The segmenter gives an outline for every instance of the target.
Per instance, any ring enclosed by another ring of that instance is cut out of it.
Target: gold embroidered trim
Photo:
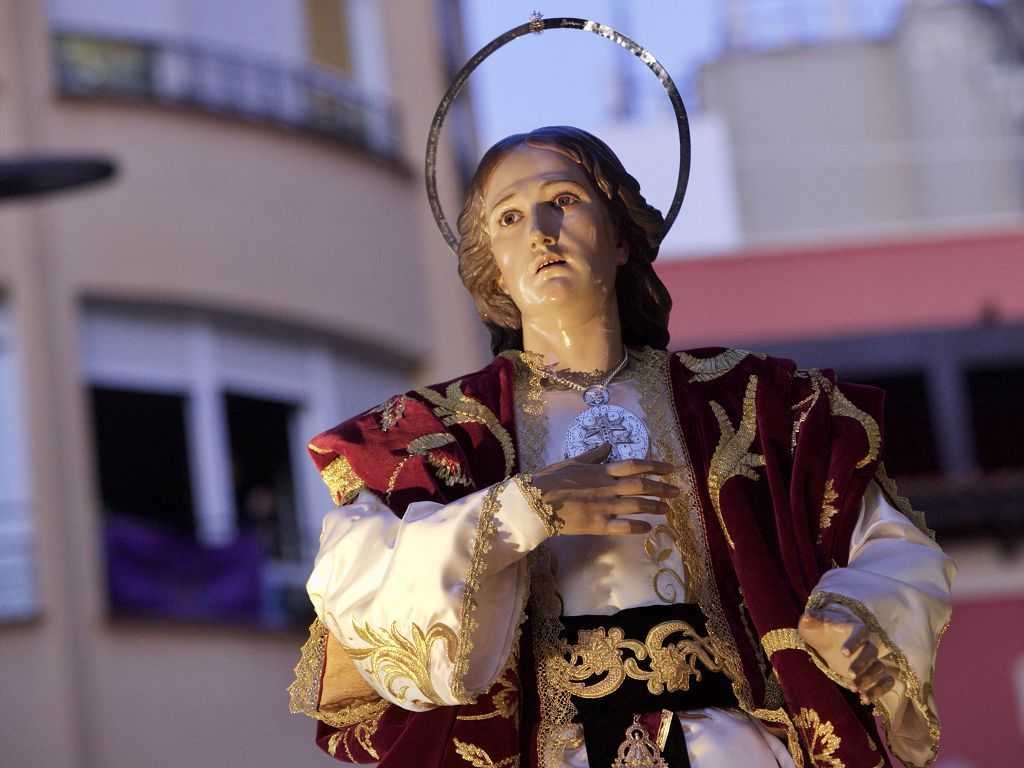
[[[721,663],[711,643],[686,622],[675,620],[660,623],[651,628],[643,642],[624,638],[624,630],[618,627],[580,630],[577,644],[570,645],[562,641],[562,651],[566,658],[565,684],[573,695],[588,699],[602,698],[618,690],[627,678],[646,682],[650,694],[659,695],[666,689],[670,692],[689,690],[691,679],[702,680],[702,670],[695,665],[698,660],[710,671],[721,672]],[[607,674],[601,681],[587,685],[579,682],[600,674]],[[650,658],[650,669],[642,669],[638,662]],[[676,642],[666,642],[668,637],[678,634],[684,636]],[[634,657],[622,659],[624,650],[630,651]]]
[[[414,455],[426,455],[429,451],[440,448],[455,442],[455,438],[450,433],[444,432],[439,433],[431,433],[417,437],[410,441],[407,447],[408,453]]]
[[[404,395],[399,395],[371,409],[371,413],[382,413],[380,428],[382,432],[386,432],[391,428],[397,424],[404,414],[408,398]]]
[[[507,757],[495,762],[484,749],[476,745],[460,741],[459,739],[453,738],[457,754],[474,768],[519,768],[519,755]]]
[[[477,423],[486,426],[502,447],[506,461],[505,478],[511,476],[515,463],[515,447],[510,435],[491,410],[481,403],[461,391],[461,380],[448,385],[444,396],[427,387],[417,390],[417,394],[434,405],[434,411],[447,427],[454,424]]]
[[[683,561],[688,593],[694,597],[707,619],[707,632],[723,666],[723,671],[732,681],[733,691],[742,710],[752,713],[754,708],[751,688],[745,676],[736,642],[727,623],[715,580],[708,551],[705,520],[697,490],[697,478],[681,428],[673,394],[668,352],[646,348],[642,355],[637,381],[640,402],[650,429],[655,457],[672,464],[677,468],[662,479],[681,488],[680,496],[666,500],[670,508],[667,521]]]
[[[473,703],[473,698],[468,695],[464,685],[468,669],[469,657],[473,647],[473,638],[479,624],[473,616],[478,606],[477,597],[480,587],[480,580],[486,568],[486,555],[491,551],[497,528],[494,518],[500,508],[499,495],[505,486],[499,484],[491,487],[486,493],[483,500],[464,588],[459,616],[461,637],[458,643],[451,679],[451,689],[454,699],[460,703]]]
[[[530,579],[529,601],[536,668],[539,705],[538,757],[540,768],[561,768],[565,751],[582,746],[582,729],[572,722],[576,712],[567,690],[559,684],[560,665],[565,665],[559,650],[563,628],[561,621],[562,603],[554,584],[550,552],[544,543],[528,556]],[[508,351],[501,354],[515,364],[514,395],[517,413],[520,417],[516,423],[520,460],[520,471],[533,472],[538,468],[543,457],[543,447],[547,429],[547,420],[540,378],[522,359],[527,353]]]
[[[353,469],[347,459],[343,456],[339,455],[324,468],[320,473],[323,480],[327,486],[336,505],[342,505],[350,503],[366,486]],[[320,449],[311,443],[307,447],[321,454],[334,452]]]
[[[924,513],[913,508],[909,500],[899,494],[896,483],[887,475],[884,465],[880,462],[876,470],[875,479],[881,489],[890,502],[901,512],[921,531],[931,539],[935,541],[935,533],[928,527]]]
[[[765,359],[766,355],[762,353],[755,353],[737,349],[730,349],[709,358],[698,358],[685,352],[676,353],[684,367],[694,375],[688,380],[692,383],[709,381],[724,375],[729,372],[749,356],[753,356],[759,359]]]
[[[803,731],[808,744],[812,763],[817,768],[845,768],[844,762],[833,755],[839,749],[842,738],[835,734],[834,727],[830,721],[822,722],[818,713],[812,709],[803,707],[793,719],[795,725]]]
[[[782,726],[786,732],[788,750],[796,768],[804,768],[805,763],[804,752],[796,727],[789,715],[783,707],[771,709],[766,708],[750,710],[750,714],[761,720]]]
[[[652,579],[652,585],[657,598],[665,604],[673,604],[679,602],[686,602],[686,583],[682,574],[671,568],[662,564],[671,557],[673,550],[670,542],[670,547],[659,547],[658,539],[662,536],[668,536],[672,543],[672,530],[666,525],[662,524],[654,527],[649,537],[645,539],[644,544],[645,551],[657,569]],[[663,588],[661,581],[664,576],[667,580]],[[678,582],[679,590],[674,582]],[[682,589],[682,595],[678,594]]]
[[[528,472],[518,474],[513,479],[531,508],[544,525],[549,537],[558,535],[565,523],[554,511],[551,505],[543,501],[541,491],[532,484],[532,474]]]
[[[769,657],[781,650],[799,650],[806,651],[806,646],[797,629],[793,628],[783,628],[770,631],[761,637],[761,642],[762,646]]]
[[[835,490],[833,478],[829,478],[826,483],[824,490],[821,513],[819,523],[818,543],[822,542],[822,532],[830,526],[832,519],[839,511],[834,502],[838,499],[838,495]]]
[[[940,727],[937,715],[929,704],[932,684],[931,679],[934,669],[934,655],[928,680],[922,685],[902,650],[892,642],[871,611],[862,603],[847,596],[829,592],[814,592],[808,600],[807,611],[827,606],[831,602],[850,609],[866,624],[869,629],[889,651],[889,659],[897,665],[899,678],[905,685],[907,697],[924,718],[928,725],[931,756],[923,765],[931,764],[937,755],[940,732]],[[910,763],[894,749],[890,736],[891,724],[891,714],[876,700],[874,708],[874,715],[882,717],[889,750],[909,766],[917,768],[915,764]]]
[[[757,376],[751,375],[748,380],[742,407],[742,417],[738,429],[734,429],[723,407],[714,401],[709,402],[721,430],[719,441],[712,457],[708,474],[708,488],[713,507],[729,547],[734,549],[735,545],[728,531],[721,511],[720,494],[723,487],[728,480],[736,476],[742,476],[755,481],[760,477],[755,471],[756,467],[764,466],[764,459],[762,455],[748,452],[756,436],[756,400]]]
[[[408,684],[396,690],[394,686],[396,680],[405,679],[411,681],[428,702],[438,705],[446,704],[434,688],[430,673],[431,648],[435,642],[441,641],[449,660],[454,662],[458,639],[456,633],[445,624],[435,623],[425,632],[413,622],[409,637],[404,636],[399,630],[397,621],[393,623],[390,631],[382,627],[374,629],[365,624],[361,627],[354,618],[352,624],[354,633],[368,647],[357,647],[338,641],[353,661],[369,660],[369,671],[397,702],[407,701]],[[412,704],[422,705],[427,702],[413,699]]]
[[[775,653],[782,650],[799,650],[807,653],[811,660],[819,670],[834,682],[847,690],[851,689],[851,682],[834,671],[821,657],[814,648],[806,643],[795,628],[783,628],[770,631],[761,637],[761,644],[769,658]]]

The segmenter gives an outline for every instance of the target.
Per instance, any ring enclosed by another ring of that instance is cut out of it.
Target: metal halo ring
[[[676,190],[670,207],[664,219],[664,227],[659,238],[663,240],[678,215],[687,186],[691,159],[690,136],[687,114],[681,97],[669,74],[651,53],[631,39],[608,26],[595,21],[569,17],[560,17],[532,21],[506,31],[479,50],[458,73],[439,104],[429,130],[425,164],[425,175],[428,198],[433,215],[442,235],[453,252],[457,252],[458,240],[443,212],[437,192],[436,173],[437,146],[442,125],[449,109],[470,75],[484,59],[508,43],[527,34],[538,34],[546,29],[559,28],[591,32],[618,44],[638,57],[658,78],[671,101],[677,122],[680,156]]]

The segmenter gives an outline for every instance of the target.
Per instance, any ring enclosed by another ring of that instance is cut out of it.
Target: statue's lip
[[[567,264],[567,260],[561,256],[549,253],[537,260],[535,263],[534,273],[537,274],[546,267],[559,264]]]

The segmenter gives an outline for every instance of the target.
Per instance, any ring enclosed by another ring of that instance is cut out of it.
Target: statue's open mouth
[[[540,265],[537,269],[537,273],[548,267],[558,265],[565,265],[567,262],[561,259],[556,259],[558,260],[547,261]]]

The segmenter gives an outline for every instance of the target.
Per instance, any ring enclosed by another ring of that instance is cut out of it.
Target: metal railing
[[[63,30],[54,32],[57,69],[61,94],[82,97],[110,97],[184,106],[267,124],[306,131],[366,149],[379,157],[399,161],[399,128],[397,111],[389,101],[371,96],[344,76],[307,65],[289,65],[198,44],[121,38]]]

